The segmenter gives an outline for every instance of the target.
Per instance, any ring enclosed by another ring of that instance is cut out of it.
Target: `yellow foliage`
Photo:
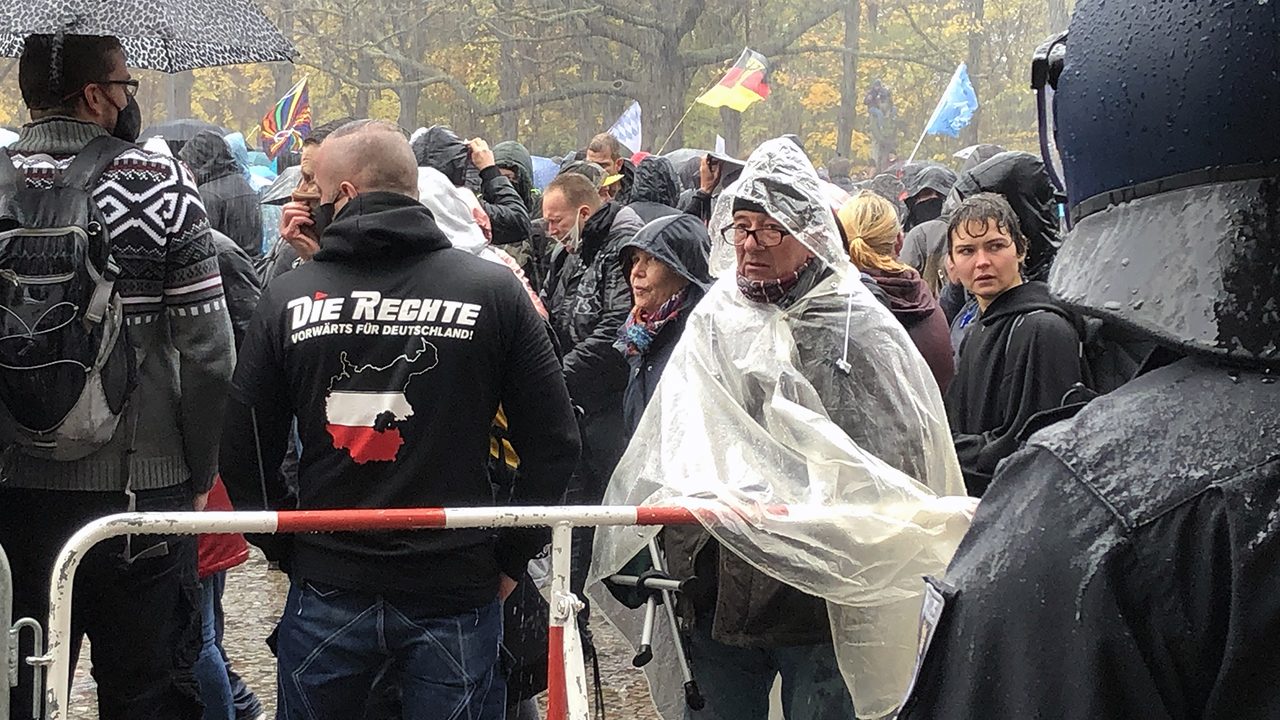
[[[821,111],[837,106],[840,102],[840,92],[831,82],[820,80],[810,85],[808,92],[801,101],[801,105],[808,111]]]

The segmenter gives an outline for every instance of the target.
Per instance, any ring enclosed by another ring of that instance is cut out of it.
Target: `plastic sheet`
[[[813,168],[800,149],[788,141],[774,139],[753,153],[740,179],[724,191],[712,215],[713,269],[719,279],[690,317],[657,390],[607,490],[605,504],[690,504],[709,507],[699,518],[718,542],[765,574],[827,600],[837,654],[860,717],[884,717],[894,711],[909,681],[916,650],[916,630],[925,574],[941,575],[968,525],[975,502],[966,497],[941,398],[928,368],[897,321],[869,292],[848,260]],[[736,288],[734,249],[717,232],[731,220],[733,200],[740,196],[761,205],[833,271],[812,291],[789,309],[747,301]],[[597,535],[591,578],[612,574],[643,548],[656,529],[602,528]],[[655,704],[668,720],[680,718],[680,684],[671,685],[671,661],[659,658],[650,665]],[[613,623],[634,639],[640,616],[593,592]],[[671,650],[670,638],[663,638],[654,651]]]

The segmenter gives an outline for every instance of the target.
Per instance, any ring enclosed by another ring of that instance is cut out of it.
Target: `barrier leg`
[[[570,584],[572,525],[568,523],[559,523],[552,526],[551,568],[552,572],[548,657],[548,695],[547,720],[567,720],[568,712],[564,636],[566,626],[576,621],[569,604],[560,601],[570,594]]]
[[[5,681],[0,683],[0,720],[9,720],[9,698],[10,688],[15,687],[18,680],[18,643],[16,633],[12,633],[13,607],[13,594],[11,570],[5,551],[0,547],[0,670]]]

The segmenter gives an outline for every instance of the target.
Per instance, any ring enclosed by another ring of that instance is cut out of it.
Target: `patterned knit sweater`
[[[113,256],[122,269],[116,287],[125,306],[128,337],[138,354],[139,385],[112,442],[82,461],[60,462],[32,458],[11,445],[4,453],[0,486],[55,490],[118,491],[128,482],[137,490],[167,487],[190,481],[195,492],[204,492],[211,486],[215,475],[223,406],[234,361],[232,334],[215,253],[209,240],[206,214],[190,173],[174,159],[132,148],[118,157],[103,174],[94,195],[108,225]],[[48,187],[90,140],[106,132],[96,125],[55,117],[27,125],[9,151],[13,163],[23,172],[30,187]],[[0,427],[12,421],[0,409]]]

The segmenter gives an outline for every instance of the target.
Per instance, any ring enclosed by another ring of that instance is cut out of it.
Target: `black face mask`
[[[140,108],[135,97],[129,97],[125,107],[118,110],[117,122],[111,133],[115,138],[134,144],[138,139],[142,129],[142,118]]]
[[[913,227],[927,221],[936,219],[941,216],[944,198],[940,197],[936,197],[925,200],[919,201],[912,205],[909,212]]]
[[[319,204],[312,213],[314,234],[317,239],[323,236],[325,230],[333,221],[336,213],[335,201]]]

